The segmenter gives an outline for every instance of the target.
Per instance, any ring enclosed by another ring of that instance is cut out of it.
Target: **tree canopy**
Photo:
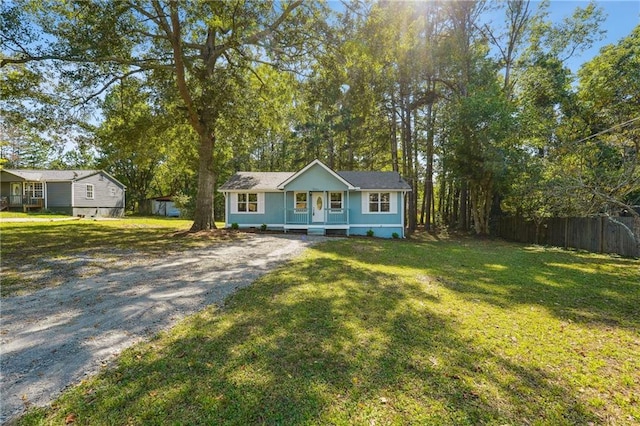
[[[349,2],[327,7],[320,2],[286,1],[118,1],[72,2],[17,0],[1,5],[0,108],[2,112],[2,158],[11,166],[56,167],[93,163],[108,170],[130,187],[130,208],[139,208],[147,197],[179,193],[194,201],[194,230],[213,228],[221,210],[215,188],[237,170],[294,171],[317,157],[336,170],[398,170],[413,187],[407,198],[408,228],[446,226],[488,234],[493,216],[508,213],[534,218],[556,215],[611,213],[640,203],[638,157],[640,106],[640,26],[616,45],[607,46],[575,75],[565,61],[599,40],[602,10],[588,3],[560,22],[550,22],[546,3],[512,0],[496,4],[483,1],[424,2]],[[77,156],[63,153],[72,143],[82,148]]]

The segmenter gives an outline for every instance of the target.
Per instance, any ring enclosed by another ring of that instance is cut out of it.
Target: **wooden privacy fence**
[[[493,234],[506,240],[580,249],[600,253],[614,253],[629,257],[640,257],[640,218],[632,217],[614,217],[603,216],[599,217],[571,218],[546,218],[538,225],[532,221],[517,217],[506,217],[498,218],[493,229]]]

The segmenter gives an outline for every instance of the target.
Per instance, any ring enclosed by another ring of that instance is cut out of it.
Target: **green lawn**
[[[49,411],[35,410],[22,419],[22,424],[62,424],[72,418],[76,424],[393,424],[550,424],[637,424],[640,420],[640,262],[636,260],[483,240],[453,240],[387,241],[359,238],[333,241],[317,246],[299,259],[266,276],[230,299],[224,308],[211,307],[151,341],[126,351],[112,368],[66,393]]]
[[[39,219],[56,218],[70,218],[70,216],[62,214],[53,213],[45,212],[32,212],[24,213],[26,212],[6,211],[0,211],[0,220],[6,218],[35,218]]]
[[[60,284],[64,274],[60,269],[67,259],[72,268],[75,257],[94,258],[100,259],[100,265],[104,265],[106,260],[121,258],[125,256],[162,256],[179,252],[187,248],[195,248],[242,236],[231,232],[189,234],[185,232],[191,226],[192,221],[171,218],[129,217],[117,220],[98,220],[88,219],[68,221],[0,222],[0,246],[2,297],[20,294]],[[57,272],[57,277],[50,277],[52,272]],[[221,228],[224,223],[217,223]]]

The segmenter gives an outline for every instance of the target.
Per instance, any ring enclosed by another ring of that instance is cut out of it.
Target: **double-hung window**
[[[379,212],[383,213],[387,213],[391,212],[391,194],[388,192],[375,192],[369,193],[368,206],[368,211],[371,213]]]
[[[242,212],[253,213],[258,211],[258,193],[239,193],[237,200],[237,211]]]
[[[330,208],[333,209],[342,209],[343,207],[343,201],[342,192],[331,192],[330,195]]]
[[[296,192],[295,195],[295,209],[298,210],[306,210],[307,208],[307,193],[305,192]]]
[[[89,199],[94,199],[94,185],[92,184],[87,184],[86,187],[86,198]]]

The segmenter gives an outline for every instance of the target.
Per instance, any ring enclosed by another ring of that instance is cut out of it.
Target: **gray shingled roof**
[[[237,172],[218,189],[223,190],[276,190],[278,185],[293,175],[293,172]]]
[[[108,173],[102,170],[82,170],[78,169],[72,170],[48,170],[26,169],[2,169],[2,172],[6,172],[25,180],[25,181],[40,182],[61,182],[76,181],[98,174],[103,174],[126,190],[126,186]]]
[[[279,184],[280,184],[295,174],[294,172],[237,172],[219,188],[221,191],[236,190],[276,190]],[[410,186],[400,177],[399,173],[395,172],[360,171],[335,172],[354,186],[363,189],[380,189],[411,190]]]
[[[411,188],[407,182],[403,180],[398,172],[365,171],[341,171],[336,173],[356,187],[363,189],[383,189],[406,190],[410,190]]]
[[[68,181],[80,179],[100,172],[100,170],[43,170],[21,169],[3,169],[7,172],[29,181]]]

